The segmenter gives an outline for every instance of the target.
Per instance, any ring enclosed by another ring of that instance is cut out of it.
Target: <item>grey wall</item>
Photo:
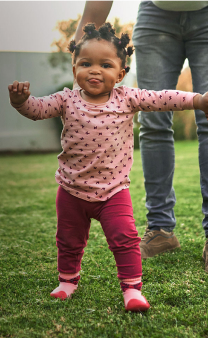
[[[64,73],[59,70],[51,68],[48,61],[49,53],[17,52],[0,52],[0,151],[56,151],[60,151],[60,137],[58,134],[56,126],[56,119],[49,119],[47,120],[34,122],[20,115],[9,103],[8,86],[10,84],[15,80],[22,81],[29,81],[30,83],[31,94],[35,96],[42,96],[54,93],[60,85],[73,80],[72,71]]]

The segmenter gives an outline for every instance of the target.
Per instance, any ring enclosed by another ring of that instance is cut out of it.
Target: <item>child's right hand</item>
[[[22,82],[14,81],[13,84],[9,85],[8,87],[11,103],[19,105],[23,104],[28,98],[30,96],[30,92],[29,90],[30,84],[28,81]]]

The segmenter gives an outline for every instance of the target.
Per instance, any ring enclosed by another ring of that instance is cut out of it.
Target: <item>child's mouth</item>
[[[101,80],[93,78],[91,79],[89,79],[88,82],[93,85],[97,85],[101,83]]]

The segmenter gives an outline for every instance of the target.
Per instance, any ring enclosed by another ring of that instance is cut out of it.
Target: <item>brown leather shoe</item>
[[[207,239],[204,246],[203,251],[202,258],[204,259],[205,263],[205,272],[208,272],[208,239]]]
[[[180,244],[178,240],[173,232],[167,232],[162,229],[158,230],[151,230],[147,228],[146,229],[145,233],[140,243],[141,258],[144,259],[149,258],[161,253],[180,247]],[[207,246],[207,265],[208,263],[208,244]]]

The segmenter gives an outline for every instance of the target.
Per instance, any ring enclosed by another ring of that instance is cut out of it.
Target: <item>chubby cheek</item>
[[[116,80],[117,79],[113,78],[108,80],[108,84],[112,87],[116,84]]]
[[[113,73],[111,77],[111,74],[109,75],[108,76],[106,79],[109,84],[113,86],[116,84],[119,77],[117,74]]]
[[[82,84],[84,82],[84,78],[83,75],[78,74],[80,73],[76,73],[76,77],[75,78],[78,84]]]
[[[78,68],[73,67],[73,72],[74,76],[76,79],[77,81],[79,79],[80,81],[83,76],[84,75],[83,72],[80,71],[78,66]]]

